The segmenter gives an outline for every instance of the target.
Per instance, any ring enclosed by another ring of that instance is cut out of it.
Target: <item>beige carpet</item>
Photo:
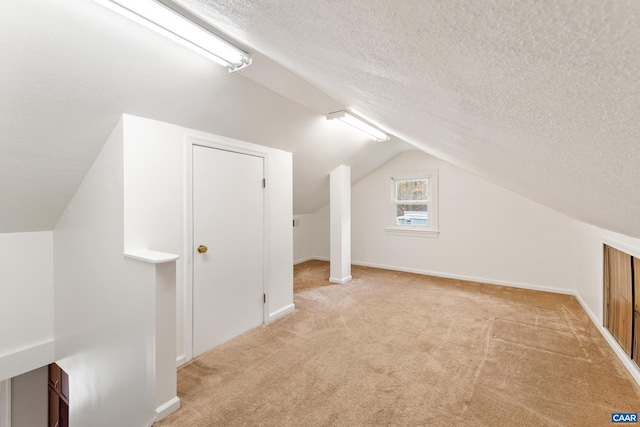
[[[640,390],[573,297],[539,292],[360,267],[353,267],[353,281],[345,285],[328,284],[328,263],[311,261],[295,267],[296,312],[268,326],[259,327],[191,361],[178,371],[178,392],[183,407],[156,426],[353,426],[391,425],[430,426],[611,426],[611,411],[640,412]]]

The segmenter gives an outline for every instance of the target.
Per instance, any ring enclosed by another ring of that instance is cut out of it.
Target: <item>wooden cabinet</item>
[[[49,414],[48,419],[49,420],[48,425],[50,427],[54,427],[59,424],[59,418],[60,406],[59,401],[60,399],[58,394],[54,390],[49,387],[48,392],[48,410]]]
[[[624,350],[636,363],[640,365],[640,260],[626,253],[609,246],[604,245],[604,326],[608,329]]]
[[[68,427],[69,397],[69,383],[68,376],[56,363],[49,365],[48,396],[49,394],[49,427]]]

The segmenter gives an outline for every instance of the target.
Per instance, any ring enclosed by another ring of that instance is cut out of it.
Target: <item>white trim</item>
[[[265,151],[261,152],[255,151],[253,155],[260,155],[263,159],[263,177],[266,183],[263,195],[263,290],[266,300],[263,306],[263,324],[269,323],[270,303],[269,293],[270,287],[271,268],[269,260],[270,258],[271,236],[271,228],[267,225],[272,217],[268,216],[271,211],[270,203],[271,203],[270,193],[274,187],[268,182],[270,177],[269,172],[269,154]]]
[[[45,342],[7,354],[0,355],[0,381],[8,379],[54,362],[54,340],[50,340]]]
[[[188,361],[187,358],[186,353],[182,353],[176,357],[176,366],[178,367],[184,364]]]
[[[419,274],[483,283],[526,289],[562,294],[571,295],[575,297],[591,320],[636,382],[640,385],[640,368],[631,360],[608,330],[601,325],[595,315],[577,291],[511,282],[493,280],[484,278],[452,274],[384,265],[372,263],[353,261],[352,264],[354,265]],[[311,257],[313,259],[327,261],[327,258]],[[608,244],[618,242],[603,239]],[[623,247],[628,248],[628,246],[622,245]]]
[[[179,259],[179,255],[167,253],[144,249],[140,250],[125,251],[123,255],[128,258],[154,264],[165,263],[175,261]]]
[[[265,323],[270,323],[283,317],[295,311],[295,305],[292,303],[270,314],[267,322]]]
[[[155,421],[158,421],[166,417],[180,408],[180,399],[176,396],[162,405],[156,409],[156,416]]]
[[[193,358],[193,261],[193,218],[192,214],[193,188],[192,174],[193,164],[193,145],[189,137],[185,135],[184,144],[184,200],[184,225],[183,272],[183,350],[185,357],[184,364]]]
[[[515,282],[496,280],[474,276],[470,276],[417,269],[400,267],[357,261],[353,261],[352,264],[355,265],[382,269],[405,272],[424,275],[474,282],[504,286],[540,291],[570,295],[574,295],[574,291],[566,289],[541,286]]]
[[[640,370],[628,356],[608,330],[601,325],[595,315],[577,291],[574,295],[586,313],[605,339],[616,355],[620,360],[636,382],[640,385]]]
[[[344,284],[352,280],[352,275],[350,275],[344,278],[340,279],[339,279],[331,277],[329,278],[329,282],[339,284]]]
[[[515,282],[495,280],[474,276],[469,276],[432,271],[400,267],[367,262],[357,261],[352,261],[352,265],[368,267],[394,271],[398,271],[444,278],[448,278],[466,281],[512,287],[568,295],[575,295],[575,291],[566,289],[540,286],[536,285]],[[330,262],[328,258],[314,256],[306,259],[304,261],[314,260]]]
[[[11,379],[6,379],[8,380],[0,381],[0,427],[11,427]]]
[[[391,186],[391,198],[389,227],[385,228],[386,233],[392,235],[398,235],[416,237],[438,237],[439,231],[439,172],[437,168],[426,171],[390,176]],[[407,226],[397,225],[397,205],[402,203],[396,200],[396,181],[411,180],[419,180],[424,179],[428,180],[429,192],[429,199],[426,203],[428,207],[428,226],[423,227],[419,226]]]
[[[308,261],[316,259],[316,258],[312,256],[308,256],[310,257],[307,257],[296,260],[293,261],[293,265],[295,265]]]
[[[319,261],[323,261],[330,262],[330,258],[326,257],[318,256],[308,256],[310,257],[306,257],[293,262],[295,266],[296,265],[305,262],[314,260]]]
[[[237,153],[255,156],[264,158],[268,157],[268,151],[259,149],[246,147],[245,144],[253,144],[242,141],[215,135],[206,138],[201,136],[193,135],[186,135],[185,138],[188,144],[217,149]]]
[[[246,144],[253,144],[220,136],[203,137],[198,135],[189,135],[184,136],[184,188],[185,192],[184,205],[184,277],[184,356],[183,364],[193,359],[193,249],[194,245],[193,238],[193,146],[199,146],[259,157],[263,158],[263,174],[264,178],[269,178],[269,153],[265,150],[247,147]],[[270,236],[267,225],[267,214],[269,206],[269,184],[268,181],[263,196],[263,293],[268,296],[263,308],[263,323],[269,323],[269,268],[267,255],[270,242]]]
[[[390,226],[392,227],[386,227],[385,230],[386,234],[391,235],[403,236],[418,237],[423,237],[436,238],[440,235],[438,230],[422,229],[416,226],[414,227]]]
[[[608,238],[610,237],[601,236],[602,243],[624,252],[636,258],[640,258],[640,248],[622,242],[614,239]]]

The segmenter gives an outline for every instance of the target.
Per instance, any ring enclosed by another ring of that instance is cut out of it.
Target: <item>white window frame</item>
[[[385,234],[418,237],[438,237],[439,233],[438,218],[438,169],[423,172],[390,177],[390,206],[389,210],[390,216],[390,225],[385,228]],[[427,202],[428,222],[428,226],[414,225],[397,225],[396,216],[397,218],[397,204],[395,191],[396,191],[396,181],[413,180],[421,180],[425,178],[428,182],[429,198]]]

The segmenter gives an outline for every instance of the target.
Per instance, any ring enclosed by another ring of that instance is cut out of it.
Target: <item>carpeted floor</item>
[[[313,261],[295,266],[295,312],[277,322],[251,331],[191,361],[178,370],[178,391],[182,408],[155,426],[370,426],[375,425],[446,426],[611,426],[611,412],[640,412],[640,390],[573,297],[526,290],[360,267],[353,267],[354,280],[345,285],[328,284],[329,263]]]

